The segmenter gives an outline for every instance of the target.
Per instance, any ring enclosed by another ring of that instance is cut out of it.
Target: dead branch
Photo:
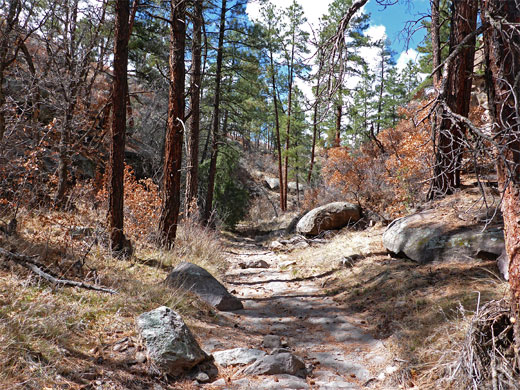
[[[64,279],[59,279],[44,271],[41,265],[37,264],[35,257],[31,257],[11,252],[0,247],[0,255],[10,259],[16,263],[32,271],[39,276],[56,285],[75,287],[114,294],[118,293],[115,290],[104,287],[97,286],[75,281]]]

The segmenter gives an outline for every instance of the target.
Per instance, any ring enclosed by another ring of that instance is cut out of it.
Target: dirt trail
[[[230,373],[227,382],[222,379],[209,388],[228,389],[346,389],[381,388],[381,378],[393,371],[389,354],[381,341],[374,339],[364,331],[365,322],[346,315],[332,298],[326,295],[321,285],[333,271],[307,278],[296,278],[290,270],[298,264],[291,264],[290,256],[272,252],[251,240],[245,239],[230,252],[231,266],[225,280],[230,290],[243,300],[244,309],[236,312],[219,314],[221,328],[220,337],[208,338],[202,341],[206,351],[211,352],[245,346],[261,349],[263,335],[273,334],[280,336],[292,352],[304,359],[307,365],[312,367],[312,372],[306,380],[287,375],[256,377],[247,377],[235,371]],[[270,268],[259,268],[241,269],[239,264],[254,260],[265,260]],[[235,332],[228,332],[232,326]]]

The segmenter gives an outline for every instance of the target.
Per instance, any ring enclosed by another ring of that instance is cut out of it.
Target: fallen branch
[[[64,279],[59,279],[44,271],[41,266],[35,262],[33,257],[17,254],[6,250],[0,247],[0,255],[10,259],[15,262],[34,272],[39,276],[52,283],[56,285],[84,288],[83,289],[98,291],[113,294],[117,293],[115,290],[104,287],[97,286],[75,281]]]

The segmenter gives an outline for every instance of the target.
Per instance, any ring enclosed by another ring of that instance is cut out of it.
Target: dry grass
[[[383,339],[401,364],[401,370],[393,376],[390,386],[399,385],[406,389],[459,389],[454,374],[460,363],[460,356],[473,315],[479,306],[494,299],[499,299],[507,295],[507,283],[499,279],[495,262],[476,261],[465,263],[451,263],[420,265],[405,259],[389,258],[381,243],[382,228],[376,227],[365,231],[340,233],[327,244],[292,253],[291,257],[299,262],[294,272],[300,276],[309,276],[336,270],[328,279],[322,281],[322,285],[328,294],[349,313],[365,320],[374,336]],[[346,267],[337,265],[341,259],[349,256],[353,259],[350,266]]]
[[[102,213],[82,205],[72,213],[44,210],[40,212],[20,210],[18,214],[19,227],[17,237],[0,237],[0,246],[16,252],[39,256],[41,262],[56,274],[64,278],[83,281],[116,289],[118,294],[111,295],[74,288],[56,288],[30,274],[27,270],[4,259],[0,259],[0,389],[86,389],[98,380],[103,384],[103,389],[135,389],[150,388],[160,379],[150,376],[144,364],[134,364],[131,356],[111,351],[114,343],[126,336],[136,340],[135,318],[142,313],[162,305],[168,306],[179,312],[188,324],[213,316],[211,309],[191,295],[170,289],[162,283],[171,268],[182,261],[190,261],[207,269],[218,277],[226,266],[218,236],[213,232],[191,223],[185,223],[179,228],[177,244],[173,250],[157,249],[150,245],[138,245],[134,258],[123,260],[112,257],[103,242],[103,231],[99,228],[104,220]],[[172,384],[162,384],[163,388],[192,388],[191,380]],[[76,236],[72,233],[79,227],[89,227],[85,235]]]

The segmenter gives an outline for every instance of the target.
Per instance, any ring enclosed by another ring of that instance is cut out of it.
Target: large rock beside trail
[[[310,235],[317,235],[324,231],[338,229],[357,221],[361,218],[361,210],[359,206],[344,202],[335,202],[314,209],[303,216],[298,223],[296,227],[296,231],[301,234]]]
[[[163,306],[149,312],[144,313],[137,318],[137,327],[145,343],[150,358],[155,367],[163,374],[178,375],[184,371],[190,369],[207,358],[206,354],[200,347],[190,331],[181,318],[176,312],[167,307]]]
[[[194,264],[187,262],[182,262],[169,274],[165,281],[168,286],[192,292],[198,296],[207,303],[221,311],[230,311],[239,310],[243,308],[242,302],[234,296],[228,292],[226,288],[206,270]]]
[[[243,373],[247,375],[268,375],[287,374],[302,377],[306,377],[306,367],[304,361],[295,355],[288,352],[284,352],[271,355],[267,355],[257,361],[243,370]]]
[[[501,227],[482,231],[482,226],[460,226],[451,228],[439,219],[434,210],[429,210],[394,220],[388,227],[383,235],[383,243],[387,250],[397,255],[403,255],[419,263],[448,260],[463,261],[478,258],[497,258],[502,252],[504,248],[504,235]]]

